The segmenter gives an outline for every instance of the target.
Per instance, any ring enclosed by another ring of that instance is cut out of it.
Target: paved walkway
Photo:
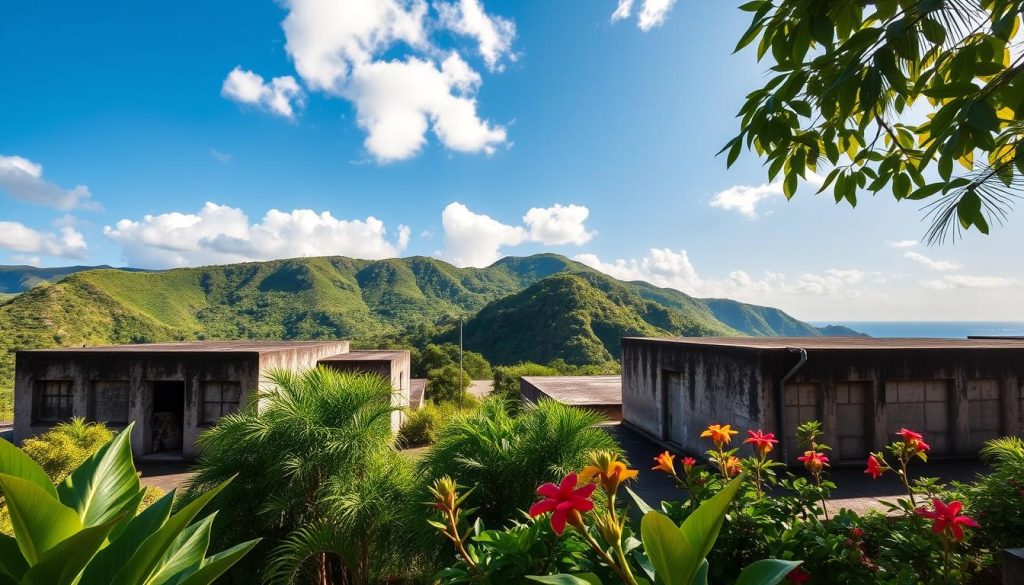
[[[885,510],[882,501],[893,501],[906,495],[902,485],[894,475],[888,474],[878,480],[873,480],[863,473],[864,467],[837,467],[829,470],[829,478],[838,485],[832,499],[827,503],[830,515],[844,507],[861,513],[869,509]],[[632,466],[641,470],[640,478],[631,488],[652,505],[664,500],[680,500],[683,493],[666,474],[650,471],[655,456],[662,452],[663,448],[639,434],[619,424],[611,424],[606,427],[613,433],[622,446]],[[920,463],[911,467],[911,477],[937,477],[944,481],[958,480],[965,481],[973,479],[976,474],[984,470],[984,466],[977,462],[960,462]]]
[[[189,471],[192,463],[183,460],[171,461],[151,461],[136,459],[135,464],[141,476],[141,482],[145,485],[157,487],[166,492],[184,485],[193,474]]]

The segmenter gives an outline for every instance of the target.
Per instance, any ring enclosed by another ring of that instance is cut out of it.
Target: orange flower
[[[729,456],[725,461],[724,466],[725,474],[728,479],[737,475],[742,471],[742,467],[740,459],[735,456]]]
[[[816,475],[821,472],[824,467],[828,466],[829,460],[827,456],[823,453],[812,451],[806,451],[804,455],[797,458],[799,461],[803,462],[805,466],[811,473]]]
[[[634,478],[638,475],[638,471],[627,467],[625,463],[618,459],[618,455],[608,451],[595,451],[590,454],[590,464],[584,467],[579,476],[580,483],[588,483],[595,479],[599,480],[606,493],[610,495],[616,493],[617,489],[622,482]]]
[[[654,470],[663,472],[670,475],[676,475],[676,471],[674,467],[674,456],[669,451],[665,451],[654,458],[656,465],[651,469]]]
[[[699,435],[703,438],[710,437],[715,444],[717,448],[721,448],[722,446],[731,442],[731,435],[738,434],[738,431],[732,429],[730,424],[722,425],[714,424],[707,427],[707,429]]]

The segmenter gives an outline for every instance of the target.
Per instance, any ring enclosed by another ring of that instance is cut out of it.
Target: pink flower
[[[934,511],[929,511],[923,508],[916,508],[915,513],[919,516],[933,520],[933,533],[944,535],[950,535],[959,542],[963,537],[963,531],[962,527],[979,528],[979,524],[971,518],[959,515],[963,504],[959,501],[952,501],[947,505],[937,498],[933,498]]]
[[[870,455],[867,460],[867,468],[863,473],[871,475],[872,479],[876,479],[884,473],[885,468],[875,455]]]
[[[773,433],[765,433],[760,430],[748,430],[749,439],[744,440],[744,444],[752,444],[755,451],[758,455],[763,457],[773,449],[773,445],[778,443],[778,441]]]
[[[533,504],[529,510],[530,516],[535,517],[550,511],[554,511],[551,517],[551,525],[556,534],[561,535],[568,521],[574,526],[583,526],[580,513],[594,509],[594,504],[590,497],[598,484],[590,483],[576,489],[578,478],[576,472],[571,472],[557,485],[550,483],[546,483],[537,488],[537,493],[545,498]]]
[[[691,457],[683,457],[682,461],[684,472],[688,474],[693,468],[696,464],[695,458]]]
[[[804,453],[804,455],[797,458],[797,460],[803,462],[806,468],[813,474],[817,474],[821,472],[823,468],[829,464],[829,458],[823,453],[810,450]]]
[[[900,435],[904,443],[908,446],[919,452],[926,452],[930,450],[930,446],[924,441],[922,434],[902,427],[896,434]]]

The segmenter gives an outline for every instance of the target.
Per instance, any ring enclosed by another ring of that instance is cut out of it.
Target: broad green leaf
[[[692,585],[708,585],[708,581],[709,565],[708,561],[704,559],[701,564],[696,575],[695,575],[693,580]]]
[[[177,513],[173,515],[141,544],[124,567],[115,576],[111,585],[133,585],[146,582],[158,567],[159,562],[166,550],[186,528],[205,505],[219,493],[231,480],[229,479],[215,488],[206,492],[188,504]]]
[[[717,538],[729,505],[734,498],[745,478],[745,474],[741,474],[719,492],[701,504],[696,511],[686,518],[681,527],[688,541],[695,547],[699,559],[705,558],[710,552]]]
[[[120,533],[111,537],[111,543],[98,554],[88,566],[83,576],[82,585],[107,585],[112,582],[115,575],[123,568],[145,540],[165,523],[170,515],[175,494],[172,490],[131,519]]]
[[[662,585],[690,585],[702,559],[698,559],[686,537],[676,524],[669,518],[661,513],[652,511],[644,515],[641,522],[641,535],[645,551],[654,568],[657,582]]]
[[[966,229],[973,225],[984,234],[988,234],[989,228],[982,212],[982,202],[980,197],[975,191],[967,191],[961,198],[957,206],[957,212],[961,225]]]
[[[29,566],[22,555],[15,538],[4,534],[0,534],[0,573],[11,577],[16,581],[20,581],[23,574],[28,570]]]
[[[102,523],[122,511],[128,503],[136,497],[140,489],[138,475],[133,462],[130,441],[132,425],[129,425],[70,474],[57,490],[61,501],[66,505],[75,509],[86,527]]]
[[[32,482],[56,499],[57,493],[52,481],[42,468],[23,451],[6,440],[0,439],[0,474],[5,474]]]
[[[575,575],[569,574],[561,574],[541,576],[526,576],[529,580],[552,585],[601,585],[601,582],[597,575],[589,573]]]
[[[181,585],[208,585],[212,583],[259,543],[260,539],[255,539],[240,544],[207,558],[201,568],[179,584]]]
[[[161,558],[158,569],[148,582],[148,585],[163,585],[175,579],[189,575],[200,568],[205,557],[210,541],[210,533],[216,513],[212,513],[203,519],[189,526],[179,535]]]
[[[651,506],[630,488],[627,485],[625,488],[627,492],[630,496],[633,501],[637,506],[641,513],[645,514],[654,510]]]
[[[22,581],[23,585],[72,585],[78,582],[79,576],[90,561],[103,546],[109,534],[120,518],[116,517],[103,524],[85,528],[59,543],[44,554],[40,560],[24,575]]]
[[[82,529],[82,524],[74,510],[63,505],[40,487],[31,481],[0,473],[0,487],[7,502],[17,543],[24,557],[31,566],[37,563],[44,553],[61,541],[69,537]]]
[[[774,559],[763,559],[750,564],[740,573],[735,585],[777,585],[792,571],[803,562],[801,561],[790,561]]]

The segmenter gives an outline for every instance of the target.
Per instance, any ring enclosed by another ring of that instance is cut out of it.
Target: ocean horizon
[[[811,321],[815,326],[836,325],[844,326],[873,337],[921,337],[944,338],[965,338],[969,336],[1024,336],[1024,321]]]

